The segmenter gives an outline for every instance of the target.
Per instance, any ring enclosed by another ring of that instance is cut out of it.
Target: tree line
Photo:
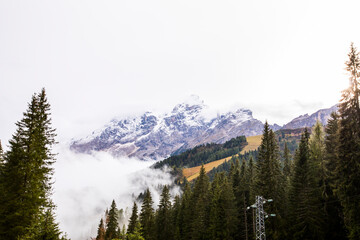
[[[216,173],[211,183],[203,167],[192,187],[186,183],[182,196],[177,196],[171,201],[168,186],[164,186],[158,207],[154,209],[151,193],[147,190],[139,211],[135,202],[127,229],[120,230],[115,218],[110,212],[105,222],[101,219],[96,240],[125,239],[165,240],[171,239],[180,240],[255,239],[254,220],[253,210],[247,208],[255,202],[255,196],[262,196],[266,199],[273,199],[273,202],[265,204],[265,212],[276,215],[265,220],[267,239],[322,240],[360,239],[360,119],[359,96],[360,58],[357,50],[352,43],[345,67],[349,74],[350,86],[343,91],[338,112],[332,113],[325,128],[318,121],[310,132],[306,128],[301,135],[300,143],[293,156],[285,143],[282,163],[280,159],[280,151],[275,134],[265,122],[261,144],[258,150],[256,159],[250,158],[235,161],[228,172]],[[114,201],[111,208],[116,213],[116,206]]]
[[[244,136],[239,136],[228,141],[222,144],[209,143],[200,145],[186,151],[177,155],[172,156],[162,161],[160,161],[154,164],[153,168],[161,168],[166,165],[173,168],[192,167],[198,166],[200,165],[234,155],[241,151],[247,144],[246,137]]]

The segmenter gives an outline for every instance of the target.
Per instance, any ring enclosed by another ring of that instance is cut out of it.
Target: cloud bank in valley
[[[54,166],[55,170],[54,179],[54,193],[53,197],[54,201],[57,206],[57,219],[60,223],[61,230],[67,233],[70,238],[74,240],[83,239],[88,239],[92,236],[95,236],[99,220],[103,215],[106,208],[110,207],[111,201],[115,199],[118,208],[131,208],[134,197],[149,187],[152,193],[155,207],[158,203],[159,199],[159,193],[157,189],[159,185],[171,184],[174,181],[168,171],[156,170],[148,168],[155,162],[149,161],[142,161],[132,158],[115,158],[108,153],[100,152],[93,153],[93,155],[72,153],[66,146],[60,146],[56,149],[59,154],[57,157],[57,161]],[[172,197],[179,193],[180,189],[176,187],[172,189]]]

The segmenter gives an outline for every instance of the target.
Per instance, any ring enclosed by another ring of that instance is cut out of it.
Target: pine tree
[[[311,165],[309,170],[313,171],[313,175],[318,179],[315,180],[319,183],[319,187],[323,187],[324,170],[323,163],[324,165],[325,149],[325,145],[324,132],[322,124],[321,124],[318,120],[312,129],[309,141],[310,161]]]
[[[98,228],[96,240],[105,240],[105,229],[103,219],[101,218]]]
[[[221,222],[221,226],[220,239],[225,239],[229,240],[236,239],[238,216],[236,207],[235,202],[235,197],[233,191],[232,185],[228,180],[226,177],[221,185],[221,189],[222,189],[219,199],[219,218]]]
[[[171,206],[169,188],[165,185],[163,188],[163,190],[160,198],[160,202],[158,207],[156,219],[157,233],[157,239],[160,240],[164,240],[171,239],[173,234],[173,227],[171,219],[172,214],[171,210]]]
[[[30,102],[22,120],[16,123],[17,129],[9,143],[9,150],[5,155],[5,160],[0,177],[0,185],[3,193],[0,202],[0,215],[5,217],[0,218],[0,239],[13,239],[29,237],[36,238],[47,236],[50,238],[59,238],[60,233],[57,225],[54,221],[54,216],[48,216],[53,213],[54,206],[50,199],[52,184],[51,177],[53,173],[52,165],[55,161],[55,156],[52,152],[52,147],[55,143],[55,131],[51,126],[50,109],[50,105],[47,101],[45,90],[44,88],[39,94],[34,94]]]
[[[245,160],[243,160],[240,173],[241,179],[241,195],[242,201],[240,205],[238,206],[238,210],[240,214],[240,217],[241,225],[243,225],[242,230],[242,234],[245,238],[246,239],[250,239],[249,236],[249,230],[248,225],[251,224],[251,217],[250,212],[247,211],[247,206],[249,206],[251,202],[250,200],[251,192],[250,194],[251,188],[251,181],[253,176],[252,172],[254,171],[252,169],[248,169],[248,167],[246,164]],[[250,163],[250,167],[252,167],[252,162],[251,162]],[[250,160],[250,161],[252,161],[252,156]]]
[[[344,210],[344,214],[345,224],[349,233],[349,239],[360,239],[360,211],[359,198],[355,197],[360,195],[360,128],[360,119],[359,96],[360,92],[359,88],[360,66],[360,58],[357,49],[352,42],[348,56],[350,58],[346,63],[346,69],[349,73],[350,77],[350,87],[343,92],[341,101],[339,107],[340,124],[339,141],[339,157],[341,160],[337,169],[338,181],[338,195]]]
[[[58,225],[55,220],[55,215],[53,211],[54,207],[54,206],[47,208],[45,212],[41,215],[40,222],[39,226],[35,226],[36,231],[37,229],[38,234],[35,235],[37,239],[56,240],[58,240],[61,233]]]
[[[179,240],[181,239],[180,228],[180,224],[181,204],[181,200],[179,195],[176,195],[174,199],[174,203],[172,209],[172,225],[174,229],[173,238],[175,240]]]
[[[283,174],[285,185],[285,194],[284,203],[285,201],[284,207],[285,211],[284,212],[284,218],[287,219],[286,222],[289,222],[289,193],[291,185],[292,170],[291,155],[287,146],[287,145],[286,141],[284,145],[283,162]]]
[[[345,229],[344,223],[342,215],[342,208],[338,198],[335,193],[337,187],[336,183],[337,179],[336,169],[340,162],[339,153],[339,118],[337,113],[333,112],[330,117],[328,121],[327,125],[325,129],[326,136],[325,137],[325,154],[323,162],[324,174],[324,181],[323,190],[322,194],[324,202],[324,209],[326,217],[325,239],[330,240],[336,240],[347,239]]]
[[[260,195],[267,199],[273,198],[274,202],[265,206],[267,212],[276,214],[276,217],[271,219],[266,228],[266,235],[273,239],[279,239],[284,238],[284,230],[283,230],[285,197],[284,184],[284,180],[280,163],[278,146],[273,131],[269,127],[267,121],[264,126],[262,141],[259,147],[259,153],[256,168],[256,177],[254,185],[256,190],[255,194]]]
[[[127,232],[127,234],[133,233],[135,229],[136,224],[138,221],[138,210],[136,202],[134,202],[132,210],[132,212],[129,222]]]
[[[250,220],[247,213],[246,209],[249,204],[250,192],[250,177],[252,170],[249,170],[244,159],[242,161],[241,168],[238,161],[237,163],[237,167],[232,181],[233,191],[235,198],[235,203],[237,215],[236,216],[236,230],[234,238],[237,239],[245,239],[248,235],[248,230],[247,225]]]
[[[320,207],[318,196],[314,194],[318,188],[319,190],[318,183],[314,180],[316,179],[311,170],[312,165],[310,161],[309,134],[306,128],[305,131],[302,135],[299,146],[295,159],[294,174],[291,183],[290,198],[291,222],[293,239],[323,239],[322,224],[322,214],[318,215]]]
[[[253,160],[253,156],[251,154],[250,157],[248,164],[247,171],[247,177],[249,189],[249,195],[248,206],[253,203],[255,202],[254,180],[255,178],[256,180],[255,169]],[[248,239],[252,239],[255,238],[255,212],[254,214],[255,209],[253,208],[249,211],[247,211],[247,219],[249,224],[248,227]]]
[[[191,222],[191,239],[198,240],[203,240],[207,239],[208,234],[207,229],[209,218],[208,220],[209,206],[209,179],[206,173],[204,166],[202,166],[200,170],[200,174],[195,183],[191,201],[193,205],[192,209],[193,213],[193,218]]]
[[[324,132],[322,124],[318,120],[312,129],[312,132],[309,139],[309,150],[310,154],[309,163],[309,172],[313,186],[312,192],[312,196],[314,199],[313,205],[321,206],[325,203],[323,203],[323,195],[325,187],[324,180],[325,182],[325,167],[324,169],[325,145]],[[323,207],[317,207],[316,212],[312,212],[320,219],[318,223],[320,229],[319,234],[322,238],[325,231],[325,227],[323,219],[325,218],[325,213]]]
[[[144,199],[142,204],[141,211],[139,216],[139,220],[141,224],[142,227],[141,232],[142,236],[147,240],[151,240],[154,239],[154,214],[153,203],[150,191],[148,188],[145,193]]]
[[[246,186],[242,185],[244,184],[243,179],[244,181],[243,174],[244,166],[242,165],[246,162],[242,161],[241,173],[240,171],[239,162],[237,159],[236,168],[234,174],[231,180],[232,180],[232,188],[235,199],[235,205],[239,213],[236,220],[236,225],[237,229],[236,230],[236,234],[235,238],[238,239],[243,235],[244,225],[243,205],[244,199],[244,189],[247,188],[247,184]]]
[[[216,173],[213,181],[211,185],[210,195],[211,197],[209,216],[208,236],[209,240],[214,240],[219,239],[221,238],[221,234],[222,228],[220,216],[220,205],[219,201],[221,193],[220,181],[220,177],[219,173]]]
[[[181,206],[179,220],[179,224],[180,236],[181,240],[184,240],[191,239],[191,228],[193,217],[193,205],[191,201],[192,199],[192,194],[190,185],[187,182],[184,187],[184,191],[182,195],[181,202]]]
[[[139,221],[136,221],[135,228],[134,226],[134,230],[133,232],[128,234],[127,237],[128,240],[145,240],[141,235],[141,225]]]
[[[325,174],[327,177],[327,184],[331,192],[330,194],[331,196],[336,188],[336,181],[337,177],[336,172],[337,168],[340,163],[339,152],[339,144],[340,146],[339,137],[339,132],[340,128],[339,117],[337,113],[333,112],[330,117],[326,126],[325,131],[326,134],[325,139],[325,146],[326,152],[325,150],[324,164]]]
[[[120,237],[118,235],[117,237],[118,221],[118,211],[116,205],[115,200],[113,200],[109,212],[108,217],[109,215],[109,220],[106,226],[105,240],[111,240],[114,238]]]

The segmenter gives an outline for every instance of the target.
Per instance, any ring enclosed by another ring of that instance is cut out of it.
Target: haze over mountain
[[[162,159],[170,155],[178,153],[200,144],[211,143],[222,143],[240,135],[251,136],[262,134],[263,128],[263,122],[253,117],[251,110],[241,108],[234,111],[209,115],[209,109],[200,98],[196,96],[192,96],[189,100],[183,103],[176,105],[171,112],[163,114],[159,114],[148,112],[136,117],[123,118],[119,119],[115,118],[103,128],[93,132],[92,134],[84,138],[72,141],[70,147],[73,151],[85,153],[89,153],[92,151],[105,151],[117,156],[121,156],[136,157],[143,160],[156,159]],[[323,109],[309,116],[308,114],[298,117],[281,127],[276,124],[272,125],[273,130],[277,130],[283,128],[293,128],[310,127],[319,119],[325,125],[331,112],[336,110],[336,106],[328,109]]]
[[[316,122],[318,120],[324,125],[326,125],[327,121],[329,118],[331,113],[337,111],[338,108],[336,104],[330,108],[325,109],[321,109],[314,113],[310,115],[308,114],[302,115],[296,118],[295,118],[288,123],[283,126],[282,129],[292,129],[308,127],[312,127]]]

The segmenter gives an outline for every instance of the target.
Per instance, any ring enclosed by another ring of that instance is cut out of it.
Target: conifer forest
[[[170,167],[175,180],[173,184],[161,186],[160,203],[154,203],[152,192],[148,189],[134,200],[130,216],[123,225],[124,209],[118,209],[115,200],[108,206],[104,206],[104,215],[99,217],[97,233],[92,239],[101,240],[249,240],[265,239],[274,240],[360,240],[360,234],[360,55],[356,47],[351,44],[345,66],[349,79],[349,87],[342,92],[342,97],[338,104],[338,112],[333,112],[325,127],[319,121],[311,128],[303,129],[297,145],[285,141],[281,148],[275,132],[265,122],[260,146],[256,151],[245,154],[239,153],[245,144],[245,137],[240,136],[224,144],[211,144],[200,146],[156,163],[152,168]],[[38,93],[33,95],[23,116],[16,124],[17,129],[8,144],[8,150],[4,151],[0,143],[0,240],[21,240],[25,239],[44,240],[69,239],[60,229],[54,211],[56,205],[52,199],[54,164],[57,160],[53,148],[56,143],[56,133],[52,125],[51,110],[45,90],[44,88]],[[229,155],[233,157],[226,165],[207,173],[203,166],[196,180],[188,181],[181,174],[181,170],[185,165],[195,167]],[[263,229],[259,228],[257,217],[259,210],[255,205],[259,198],[263,207]],[[173,196],[169,193],[174,184],[180,186],[182,194]],[[260,230],[265,234],[259,235]]]

